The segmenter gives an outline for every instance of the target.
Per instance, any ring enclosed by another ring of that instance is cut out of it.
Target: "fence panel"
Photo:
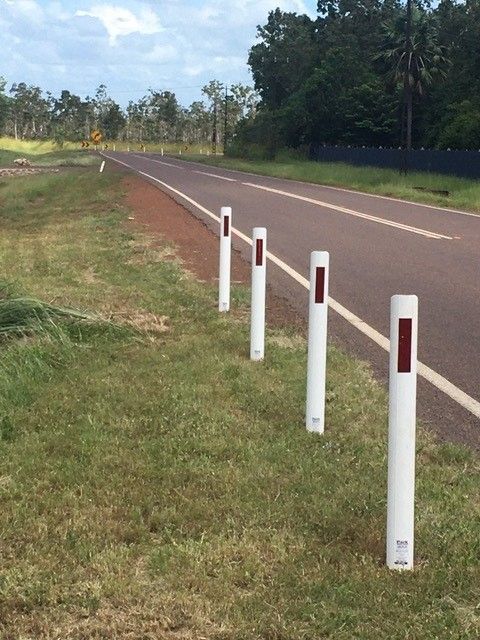
[[[480,151],[413,150],[408,152],[400,149],[364,148],[358,147],[323,146],[316,146],[311,149],[310,156],[312,160],[330,162],[343,162],[359,166],[371,166],[401,170],[426,171],[468,178],[480,178]]]

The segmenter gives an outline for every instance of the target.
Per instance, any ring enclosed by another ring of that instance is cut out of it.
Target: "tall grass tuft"
[[[27,332],[35,332],[53,324],[56,319],[61,319],[69,321],[82,321],[97,322],[101,319],[97,315],[69,308],[56,306],[31,297],[20,297],[13,295],[13,288],[10,284],[0,282],[0,336],[5,336],[21,335]]]

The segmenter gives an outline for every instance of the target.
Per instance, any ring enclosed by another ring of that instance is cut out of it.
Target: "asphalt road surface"
[[[418,414],[443,440],[466,442],[480,448],[480,216],[426,206],[334,188],[248,174],[146,153],[108,153],[103,154],[136,171],[173,197],[217,232],[218,224],[210,213],[218,217],[221,205],[233,207],[233,227],[250,238],[253,226],[266,226],[268,233],[268,250],[278,259],[267,266],[268,279],[277,293],[286,297],[302,315],[307,316],[307,295],[302,277],[308,277],[309,254],[313,249],[330,251],[330,295],[333,299],[329,316],[329,335],[351,352],[371,362],[378,377],[386,380],[388,373],[389,298],[395,294],[416,294],[419,298],[419,375]],[[234,246],[250,259],[250,247],[238,235],[233,237]],[[286,264],[278,267],[279,260]]]

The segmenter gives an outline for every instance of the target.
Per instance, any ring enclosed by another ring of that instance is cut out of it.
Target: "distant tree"
[[[136,140],[141,141],[145,140],[147,124],[148,110],[148,100],[147,96],[144,96],[136,102],[130,101],[126,110],[127,114],[126,131],[126,136],[127,140]]]
[[[211,138],[212,146],[216,149],[221,142],[221,131],[223,127],[223,118],[222,118],[224,94],[224,85],[217,80],[212,80],[202,88],[202,93],[206,96],[210,103],[211,125]]]
[[[108,95],[106,85],[102,84],[97,89],[94,97],[90,102],[93,115],[93,126],[101,130],[106,139],[116,139],[119,135],[126,123],[126,119],[120,106]]]
[[[88,101],[84,101],[78,96],[67,90],[62,90],[60,96],[51,100],[51,124],[54,138],[60,140],[67,140],[78,141],[89,135],[85,131],[85,127],[90,115],[91,107]]]
[[[450,106],[443,122],[443,126],[439,137],[438,144],[439,148],[447,149],[448,148],[455,149],[480,150],[480,99],[475,102],[468,100]]]
[[[344,133],[339,137],[342,142],[368,146],[391,146],[398,143],[399,137],[396,133],[396,127],[398,120],[397,114],[398,94],[386,92],[384,85],[380,79],[372,75],[361,84],[354,87],[346,94],[344,102],[345,114],[345,126]]]
[[[232,98],[232,103],[231,105],[233,108],[231,112],[235,122],[247,118],[254,117],[259,100],[259,94],[253,87],[239,83],[236,84],[232,84],[229,90],[229,93]]]
[[[203,143],[208,143],[209,139],[211,136],[211,116],[203,101],[194,101],[190,106],[186,113],[185,130],[185,137],[188,142]]]
[[[11,85],[10,94],[12,95],[11,110],[11,115],[13,122],[13,130],[15,138],[28,138],[47,137],[50,120],[49,114],[50,108],[50,103],[43,97],[41,88],[37,86],[28,86],[23,82],[20,83]]]
[[[318,47],[315,23],[308,16],[285,12],[277,8],[269,13],[266,25],[257,27],[257,38],[261,41],[251,47],[248,59],[248,63],[251,69],[256,89],[260,94],[263,104],[269,109],[279,108],[286,99],[294,92],[299,89],[309,76],[318,58]]]
[[[169,139],[174,140],[180,135],[177,129],[181,118],[181,108],[174,93],[169,91],[155,91],[150,88],[150,94],[148,98],[148,115],[149,137],[153,139],[160,140]]]
[[[112,101],[103,115],[100,124],[102,130],[106,139],[113,140],[117,139],[126,122],[126,119],[119,105]]]
[[[10,108],[10,101],[8,97],[5,93],[6,84],[6,80],[0,76],[0,133],[3,133],[8,116]]]

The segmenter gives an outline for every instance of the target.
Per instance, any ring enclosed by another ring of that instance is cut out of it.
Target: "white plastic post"
[[[179,155],[182,155],[182,151],[181,148],[179,151]]]
[[[250,347],[250,359],[255,361],[264,359],[265,343],[265,308],[266,286],[266,253],[267,235],[266,228],[260,228],[258,227],[253,229],[252,240],[252,267],[251,290],[251,324]]]
[[[127,148],[127,152],[130,152],[130,148],[129,145]]]
[[[231,231],[232,211],[231,207],[221,207],[220,239],[219,281],[219,305],[218,307],[220,312],[227,312],[230,308],[230,282],[231,260]]]
[[[203,155],[203,149],[201,147],[200,151],[200,154]]]
[[[414,518],[416,395],[418,310],[418,298],[414,295],[394,295],[391,299],[389,398],[388,457],[387,539],[387,566],[391,569],[412,569],[414,554]]]
[[[161,155],[163,158],[164,154],[164,150],[165,149],[161,148]]]
[[[329,273],[329,253],[322,251],[311,252],[310,269],[309,314],[308,337],[307,382],[306,417],[306,430],[322,434],[324,432],[325,412],[326,368],[327,344],[328,291]]]
[[[114,143],[113,148],[114,153],[116,150],[116,146]]]
[[[105,166],[105,160],[103,160],[100,166],[99,172],[102,173],[103,173]]]

